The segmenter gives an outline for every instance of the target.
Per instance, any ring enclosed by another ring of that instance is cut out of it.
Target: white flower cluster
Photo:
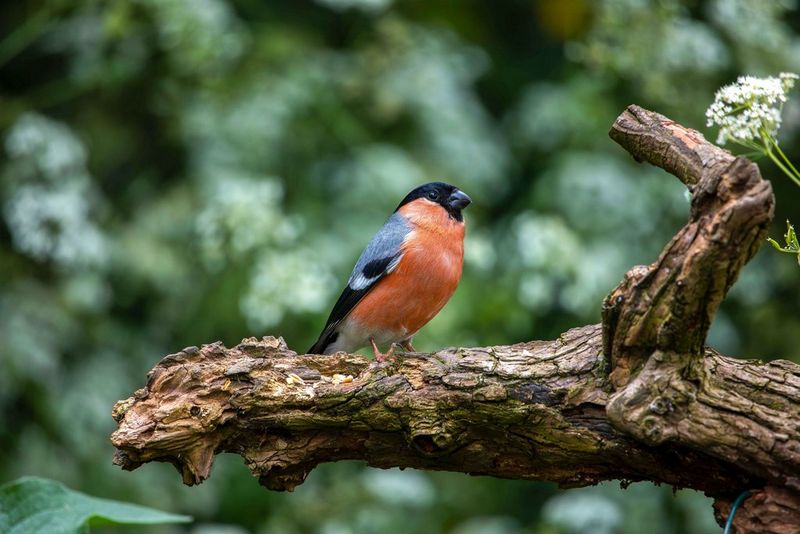
[[[254,250],[268,246],[293,243],[301,229],[302,220],[284,213],[281,204],[284,192],[282,183],[277,178],[252,174],[229,168],[217,167],[214,179],[205,184],[205,206],[197,216],[195,223],[204,260],[209,268],[217,269],[224,267],[227,261],[240,257]]]
[[[0,177],[9,186],[2,208],[2,214],[10,231],[14,246],[17,250],[39,261],[52,261],[62,267],[73,268],[104,265],[110,254],[110,243],[96,219],[96,212],[104,201],[86,167],[88,151],[80,139],[67,125],[35,113],[26,113],[17,120],[7,134],[4,144],[9,157]]]
[[[337,280],[316,249],[302,247],[286,251],[264,250],[253,266],[249,287],[240,300],[240,308],[252,329],[259,330],[277,325],[288,312],[320,312],[329,302],[333,291],[338,290]]]
[[[5,206],[3,212],[16,248],[22,252],[40,261],[51,260],[64,267],[79,267],[103,265],[108,256],[108,243],[100,228],[91,219],[93,191],[89,185],[70,182],[49,187],[37,185],[24,185],[15,189]]]
[[[760,145],[766,143],[766,137],[775,137],[781,124],[781,111],[787,95],[799,77],[793,73],[782,73],[777,77],[760,78],[751,76],[740,76],[735,83],[723,87],[716,92],[714,103],[706,110],[707,127],[719,126],[720,130],[717,139],[718,145],[730,141],[750,146],[754,143]]]

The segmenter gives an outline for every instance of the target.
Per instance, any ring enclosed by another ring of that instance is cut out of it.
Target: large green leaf
[[[93,497],[70,489],[58,482],[46,479],[31,477],[24,477],[0,486],[0,532],[7,534],[50,533],[54,534],[82,532],[86,532],[89,526],[109,524],[157,524],[190,522],[192,517],[163,512],[142,506]]]

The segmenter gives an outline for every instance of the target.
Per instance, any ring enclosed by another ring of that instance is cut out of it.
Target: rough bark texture
[[[666,246],[655,263],[630,269],[623,281],[606,299],[604,305],[605,353],[610,355],[612,365],[611,380],[616,389],[625,386],[631,377],[657,351],[678,353],[683,361],[702,356],[703,344],[714,314],[744,265],[755,253],[766,237],[768,225],[772,221],[774,200],[769,182],[762,179],[756,165],[745,158],[735,158],[729,153],[709,143],[697,132],[679,125],[657,114],[632,106],[614,122],[610,135],[637,159],[649,161],[675,175],[688,187],[692,195],[690,220]]]
[[[406,354],[389,363],[376,363],[357,355],[296,355],[279,338],[248,339],[230,350],[218,342],[167,356],[149,373],[147,385],[113,408],[119,427],[112,436],[116,463],[128,470],[154,460],[173,462],[188,485],[208,478],[215,453],[239,453],[262,484],[271,489],[293,490],[318,463],[357,458],[379,468],[396,466],[455,471],[509,478],[556,481],[567,487],[587,485],[610,479],[649,480],[698,489],[714,497],[718,521],[724,519],[735,496],[746,488],[754,491],[735,516],[735,532],[797,532],[800,524],[800,366],[781,360],[768,363],[731,359],[702,346],[715,312],[740,271],[764,239],[775,203],[769,183],[760,178],[757,166],[709,144],[702,136],[655,113],[632,106],[616,120],[610,135],[636,158],[653,163],[676,175],[692,190],[691,217],[652,265],[634,267],[603,304],[603,324],[572,329],[556,340],[481,348],[446,349],[433,354]]]

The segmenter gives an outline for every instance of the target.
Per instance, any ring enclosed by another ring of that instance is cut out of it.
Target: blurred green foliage
[[[170,466],[154,464],[127,474],[110,465],[111,405],[143,384],[145,373],[161,356],[187,345],[275,333],[301,352],[314,340],[360,249],[409,189],[432,178],[455,183],[471,195],[464,280],[450,304],[415,340],[420,349],[552,338],[571,326],[598,321],[601,300],[631,265],[650,262],[687,216],[688,204],[681,184],[661,171],[635,163],[605,135],[614,118],[631,102],[646,106],[700,130],[715,89],[742,73],[761,75],[800,70],[800,16],[796,0],[753,2],[745,0],[509,0],[504,2],[365,0],[134,0],[45,0],[2,3],[0,10],[0,446],[0,481],[33,474],[54,478],[94,495],[127,500],[197,517],[191,532],[481,532],[715,532],[709,501],[695,493],[638,484],[623,492],[614,484],[560,493],[552,485],[474,478],[456,474],[368,470],[348,462],[317,469],[293,495],[263,491],[236,457],[220,457],[211,479],[199,488],[184,488]],[[800,360],[800,310],[796,267],[765,246],[746,270],[718,316],[708,342],[730,355]],[[772,168],[763,166],[778,195],[777,220],[798,219],[798,191]],[[791,160],[800,160],[800,106],[795,98],[785,108],[781,143]]]
[[[51,533],[56,534],[88,533],[90,528],[99,525],[147,525],[169,523],[191,523],[192,517],[166,513],[154,509],[90,496],[70,489],[56,481],[35,477],[23,477],[0,486],[0,530],[7,534]]]

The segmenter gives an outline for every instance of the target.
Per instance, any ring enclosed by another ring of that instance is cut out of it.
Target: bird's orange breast
[[[435,316],[452,296],[461,278],[463,262],[464,223],[451,218],[442,207],[424,200],[418,200],[402,207],[399,212],[410,221],[412,229],[401,247],[403,256],[396,269],[378,283],[351,312],[349,317],[367,330],[384,333],[383,337],[397,341],[410,337]]]

